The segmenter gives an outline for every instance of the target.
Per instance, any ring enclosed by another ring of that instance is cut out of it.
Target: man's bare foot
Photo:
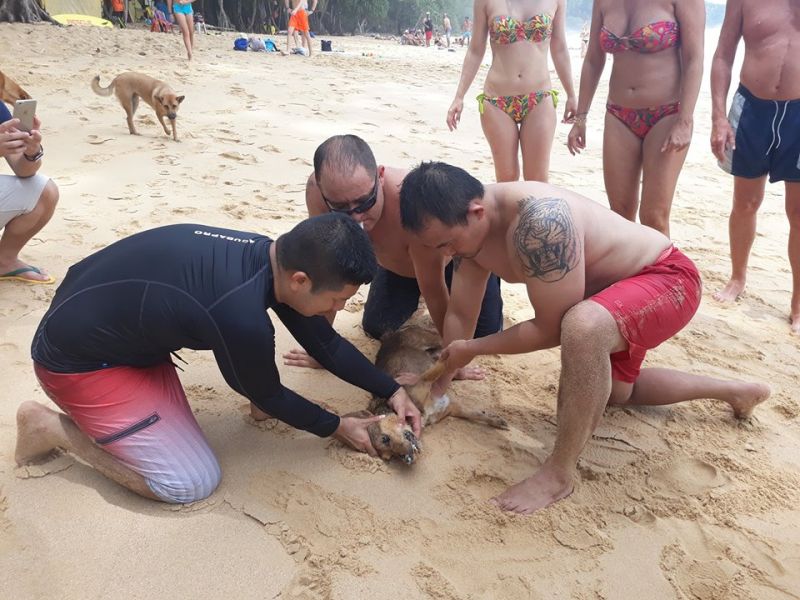
[[[291,350],[283,355],[285,365],[316,369],[322,369],[323,367],[313,358],[304,351],[305,350],[295,348]]]
[[[54,441],[55,433],[59,426],[59,414],[43,405],[33,401],[25,401],[19,407],[17,413],[17,440],[15,452],[15,460],[19,466],[44,456],[56,448]]]
[[[750,417],[755,407],[768,399],[771,393],[771,389],[768,385],[760,383],[740,383],[737,391],[732,400],[728,401],[734,412],[735,417],[739,419],[746,419]]]
[[[457,370],[454,377],[454,380],[483,380],[486,376],[486,372],[482,367],[472,366],[466,366]]]
[[[251,401],[250,406],[250,414],[252,418],[256,421],[263,421],[272,418],[270,414],[265,412],[260,409],[254,404]]]
[[[791,329],[791,333],[795,335],[800,335],[800,313],[797,313],[790,316]]]
[[[512,486],[503,493],[491,499],[491,502],[503,510],[520,514],[530,514],[570,495],[574,487],[572,476],[545,463],[534,475]]]
[[[730,302],[736,300],[741,295],[745,288],[745,281],[736,279],[730,279],[725,287],[713,294],[713,298],[720,302]]]

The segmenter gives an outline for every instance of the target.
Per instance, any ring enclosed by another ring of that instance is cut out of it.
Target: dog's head
[[[382,419],[368,426],[368,432],[373,446],[383,460],[389,460],[395,456],[399,457],[406,465],[412,465],[421,451],[421,444],[409,425],[395,414],[390,414]]]
[[[177,112],[185,97],[184,95],[178,96],[171,92],[167,93],[154,95],[155,100],[162,108],[163,113],[171,120],[175,120],[177,117]]]
[[[31,99],[31,96],[15,82],[7,76],[0,72],[0,100],[9,103],[13,103],[21,99]]]

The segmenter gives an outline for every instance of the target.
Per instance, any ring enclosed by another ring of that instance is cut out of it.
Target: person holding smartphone
[[[56,280],[43,270],[25,263],[19,258],[19,254],[27,242],[46,225],[52,216],[59,197],[58,186],[48,177],[39,173],[44,152],[40,129],[41,123],[34,115],[25,127],[18,118],[13,118],[6,105],[0,101],[0,154],[6,161],[13,174],[0,174],[0,273],[0,281],[23,281],[29,283],[53,284]]]

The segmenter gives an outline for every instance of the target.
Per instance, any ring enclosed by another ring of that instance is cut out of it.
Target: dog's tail
[[[102,88],[99,83],[100,81],[100,76],[98,75],[93,78],[91,84],[92,90],[97,94],[101,96],[109,96],[112,94],[115,83],[115,80],[112,80],[108,87]]]

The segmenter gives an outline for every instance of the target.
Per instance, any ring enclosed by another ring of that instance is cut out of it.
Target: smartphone
[[[14,106],[13,117],[20,120],[19,130],[30,132],[33,128],[34,122],[34,118],[36,111],[37,101],[33,99],[27,99],[25,100],[17,100]]]

